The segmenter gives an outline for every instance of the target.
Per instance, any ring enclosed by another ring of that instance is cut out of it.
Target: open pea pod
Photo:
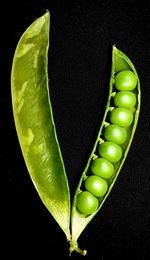
[[[73,200],[71,220],[71,229],[72,239],[70,243],[70,255],[74,250],[84,255],[86,254],[86,250],[81,250],[78,246],[77,240],[85,228],[95,215],[99,212],[113,187],[124,163],[133,139],[137,125],[140,109],[140,83],[138,75],[134,66],[130,59],[121,51],[114,46],[112,48],[112,65],[109,88],[108,98],[104,115],[97,138],[84,171],[79,181]]]
[[[11,75],[11,87],[13,111],[16,129],[23,156],[29,173],[35,187],[42,201],[66,235],[67,239],[70,240],[70,199],[69,188],[62,156],[56,132],[49,92],[48,77],[48,50],[49,46],[50,12],[47,10],[44,15],[35,20],[22,35],[18,43],[13,59]]]

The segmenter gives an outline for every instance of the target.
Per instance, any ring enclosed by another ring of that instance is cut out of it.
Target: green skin
[[[97,158],[92,161],[90,166],[91,172],[92,173],[96,175],[105,179],[110,179],[114,172],[114,167],[112,163],[107,160],[103,158]]]
[[[86,191],[84,191],[80,193],[77,198],[77,205],[78,209],[81,213],[84,212],[84,213],[82,214],[87,215],[91,214],[97,210],[99,203],[98,204],[98,199],[93,195],[91,194],[93,193]]]
[[[108,185],[106,181],[102,178],[94,175],[90,175],[92,176],[89,176],[86,180],[84,184],[85,188],[85,190],[86,190],[92,193],[94,196],[99,197],[103,197],[107,191],[108,187]]]
[[[103,158],[104,158],[109,161],[115,163],[113,162],[117,162],[121,159],[122,155],[122,151],[120,146],[113,142],[107,141],[104,142],[98,146],[99,155]]]
[[[117,144],[122,144],[126,141],[127,137],[127,132],[125,128],[118,126],[120,125],[111,124],[105,128],[104,129],[103,133],[105,140],[111,141]]]
[[[121,91],[117,93],[116,94],[114,97],[114,103],[115,107],[118,107],[125,108],[129,109],[135,106],[136,102],[136,97],[135,93],[134,93],[130,91]]]
[[[124,127],[128,127],[132,124],[133,120],[133,113],[129,110],[125,108],[119,108],[121,107],[117,108],[116,108],[111,111],[109,117],[111,123],[114,124]]]
[[[135,74],[130,70],[124,70],[120,72],[116,75],[115,80],[115,86],[117,90],[124,91],[136,89],[135,88],[137,84],[137,78]]]

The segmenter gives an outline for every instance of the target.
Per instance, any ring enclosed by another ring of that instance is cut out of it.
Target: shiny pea
[[[103,158],[98,158],[94,159],[91,163],[90,168],[92,173],[96,175],[105,179],[108,179],[113,175],[114,171],[114,167],[112,163],[111,163],[107,160]]]
[[[120,125],[111,124],[105,128],[104,129],[103,134],[105,139],[109,141],[111,141],[118,144],[122,144],[126,141],[127,137],[127,132],[125,128],[118,126]]]
[[[120,72],[116,75],[115,80],[115,85],[116,89],[121,90],[119,91],[126,90],[132,90],[136,87],[137,83],[137,78],[135,74],[130,70],[124,70]]]
[[[111,111],[109,116],[110,120],[111,123],[124,127],[128,127],[132,124],[133,120],[133,114],[129,109],[123,108],[116,108]]]
[[[121,147],[117,144],[113,142],[107,141],[105,141],[101,144],[99,144],[98,149],[100,156],[101,156],[107,160],[111,162],[117,162],[121,159],[122,155],[122,151]]]
[[[90,192],[95,196],[97,197],[101,197],[104,196],[107,191],[108,187],[107,181],[102,178],[94,175],[90,175],[92,176],[89,176],[86,180],[84,184],[86,190]]]
[[[129,109],[135,106],[136,102],[136,97],[135,93],[134,93],[130,91],[121,91],[117,93],[116,94],[114,97],[114,105],[117,107],[125,108]]]
[[[79,193],[77,197],[77,207],[80,212],[86,215],[87,215],[91,214],[97,210],[98,206],[99,202],[98,204],[98,199],[92,194],[90,194],[92,193],[87,191],[83,191]]]

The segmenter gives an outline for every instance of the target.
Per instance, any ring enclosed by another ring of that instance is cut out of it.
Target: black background
[[[91,150],[95,141],[105,108],[108,92],[108,88],[111,64],[111,52],[113,44],[128,55],[136,67],[141,83],[141,111],[137,129],[129,153],[115,185],[101,210],[88,225],[79,238],[80,247],[87,249],[88,253],[84,258],[104,260],[115,259],[148,259],[150,255],[150,166],[149,162],[150,122],[150,110],[149,106],[150,92],[150,6],[149,2],[129,0],[125,1],[84,1],[78,0],[46,1],[17,1],[6,1],[0,10],[1,21],[0,60],[1,67],[0,76],[0,109],[1,141],[1,188],[2,192],[1,213],[5,218],[1,221],[2,236],[1,243],[1,253],[3,248],[5,255],[9,254],[17,259],[21,259],[26,255],[43,256],[42,259],[54,259],[58,257],[69,259],[83,259],[83,257],[74,252],[71,258],[68,255],[68,245],[64,234],[40,200],[30,179],[19,147],[14,124],[11,102],[10,77],[12,61],[15,49],[19,39],[24,31],[35,19],[44,14],[47,8],[51,13],[50,45],[49,54],[49,71],[51,98],[58,136],[65,164],[72,197]]]

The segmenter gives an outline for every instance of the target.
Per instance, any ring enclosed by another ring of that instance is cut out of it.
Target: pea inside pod
[[[45,14],[34,21],[23,34],[18,43],[13,59],[11,75],[11,87],[13,111],[16,129],[23,156],[29,173],[35,187],[42,201],[66,235],[68,241],[70,238],[70,198],[69,187],[66,175],[65,168],[57,136],[50,97],[48,81],[48,52],[49,44],[50,12],[47,10]]]
[[[75,250],[84,255],[87,250],[81,250],[78,246],[78,239],[85,228],[92,219],[101,209],[105,201],[113,187],[117,179],[128,153],[134,136],[138,121],[140,109],[141,97],[140,83],[138,75],[134,65],[133,64],[126,54],[121,51],[114,45],[112,48],[112,65],[109,88],[108,98],[104,115],[97,137],[97,138],[90,155],[88,161],[82,174],[75,192],[72,206],[71,223],[71,229],[72,239],[70,243],[70,254]],[[88,199],[91,195],[92,198],[92,202]],[[91,203],[93,207],[91,212]],[[96,176],[101,179],[95,178]]]

